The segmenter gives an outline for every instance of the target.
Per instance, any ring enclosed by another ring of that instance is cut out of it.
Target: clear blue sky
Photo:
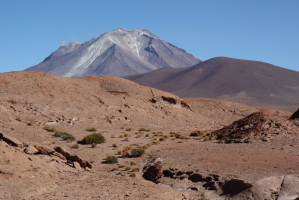
[[[154,34],[171,43],[187,51],[203,61],[210,58],[219,56],[262,61],[282,67],[299,71],[299,0],[185,0],[153,0],[149,1],[137,0],[42,0],[0,0],[0,72],[19,71],[37,64],[41,62],[61,45],[63,41],[70,42],[84,42],[100,35],[105,32],[109,32],[119,27],[130,30],[137,29],[148,29]]]

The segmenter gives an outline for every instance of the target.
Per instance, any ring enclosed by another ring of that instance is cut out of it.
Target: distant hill
[[[178,68],[165,68],[142,74],[134,75],[123,77],[143,85],[152,87],[172,93],[181,97],[204,97],[236,102],[246,104],[252,106],[295,111],[299,106],[299,72],[286,69],[262,62],[237,59],[222,57],[216,57],[190,67]]]
[[[122,76],[139,73],[147,72],[165,67],[182,67],[191,66],[201,61],[184,50],[179,48],[174,45],[167,42],[156,36],[147,30],[143,29],[139,30],[132,30],[132,31],[119,28],[111,32],[105,33],[95,39],[93,39],[84,43],[70,43],[62,46],[45,59],[44,61],[32,67],[25,69],[25,71],[36,71],[50,73],[62,76],[69,77],[98,76]]]

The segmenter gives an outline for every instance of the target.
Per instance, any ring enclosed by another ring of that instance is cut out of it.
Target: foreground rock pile
[[[41,145],[30,145],[23,143],[12,137],[2,133],[0,133],[0,140],[2,140],[8,144],[12,146],[21,148],[20,150],[24,151],[27,154],[35,155],[36,154],[55,156],[59,158],[67,164],[76,168],[80,169],[81,167],[87,170],[89,170],[93,167],[90,163],[76,155],[71,153],[65,149],[61,147],[57,147],[53,149],[49,147]]]
[[[261,110],[263,111],[253,113],[246,117],[236,121],[231,124],[220,129],[212,132],[212,135],[216,135],[218,139],[223,141],[227,143],[234,142],[252,142],[252,138],[259,139],[266,141],[270,139],[273,134],[290,134],[294,133],[294,124],[289,121],[287,117],[281,115],[276,111],[269,111]]]

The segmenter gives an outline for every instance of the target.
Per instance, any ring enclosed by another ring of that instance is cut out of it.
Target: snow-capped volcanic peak
[[[190,66],[201,61],[189,54],[185,51],[171,44],[170,44],[156,36],[149,31],[144,29],[130,30],[119,28],[111,32],[105,33],[95,39],[93,39],[82,44],[80,43],[70,43],[62,46],[41,63],[25,70],[33,70],[46,72],[69,77],[96,75],[122,76],[137,73],[146,72],[164,67],[179,67]]]

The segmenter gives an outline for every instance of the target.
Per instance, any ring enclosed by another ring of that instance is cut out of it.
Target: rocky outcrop
[[[294,112],[290,118],[291,120],[298,119],[299,119],[299,109],[295,112]]]
[[[45,146],[37,145],[34,147],[39,151],[37,152],[41,154],[48,155],[52,154],[56,151],[53,149]]]
[[[88,170],[92,168],[92,166],[90,163],[76,155],[71,153],[65,149],[61,147],[57,147],[54,149],[46,146],[40,145],[27,145],[23,143],[12,137],[6,135],[2,133],[0,133],[0,140],[6,141],[5,142],[10,145],[21,148],[25,147],[27,147],[23,149],[26,154],[32,154],[30,155],[37,154],[41,154],[45,155],[56,156],[60,158],[61,160],[68,161],[72,162],[72,166],[78,169],[79,169],[78,164],[83,168],[86,169],[88,168]]]
[[[0,140],[2,140],[11,145],[12,146],[19,147],[21,148],[25,146],[26,145],[16,139],[12,137],[2,133],[0,133]]]
[[[161,178],[163,174],[162,171],[162,161],[161,159],[157,159],[152,162],[148,164],[144,167],[143,172],[144,172],[142,177],[146,180],[148,180],[157,183],[159,178]]]
[[[87,168],[87,167],[91,169],[92,167],[92,165],[90,163],[76,155],[71,153],[65,149],[61,147],[57,147],[56,146],[55,151],[61,154],[68,160],[74,162],[78,162],[82,168]]]
[[[246,117],[236,121],[231,124],[224,127],[218,130],[213,131],[211,134],[215,136],[220,140],[227,143],[234,142],[249,142],[249,139],[254,136],[259,137],[263,141],[269,141],[269,135],[283,133],[287,132],[289,125],[289,123],[287,119],[279,116],[278,113],[274,113],[263,111],[253,113]]]

